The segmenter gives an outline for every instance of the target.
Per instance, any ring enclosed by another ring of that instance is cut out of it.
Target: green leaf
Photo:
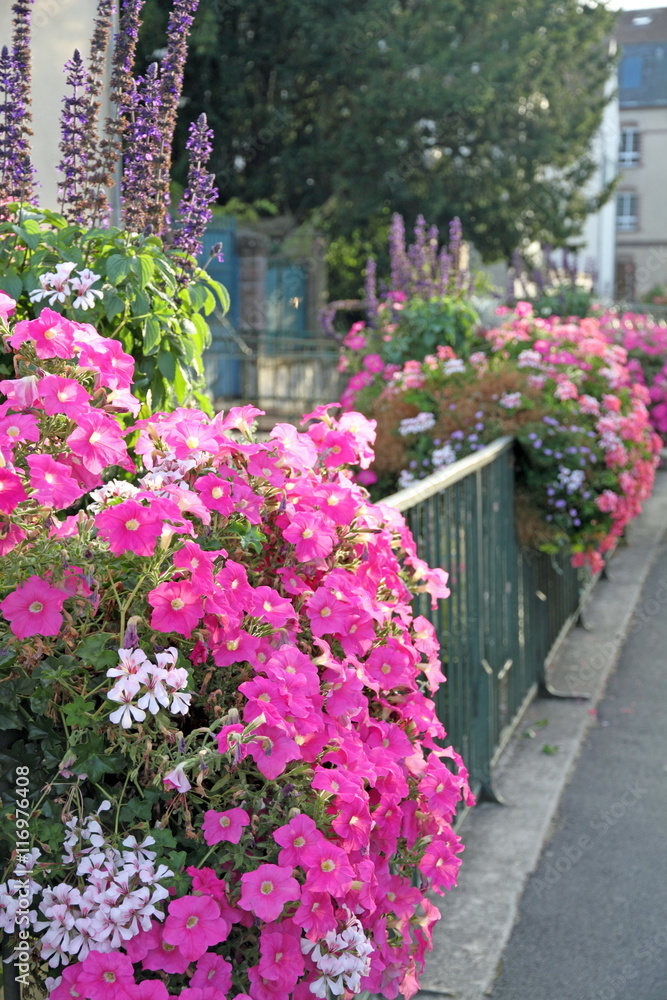
[[[106,274],[111,284],[118,285],[121,280],[133,272],[133,262],[136,258],[128,258],[118,254],[112,254],[106,261]]]
[[[33,220],[26,220],[23,226],[12,225],[12,230],[17,236],[20,242],[31,250],[35,250],[39,245],[41,241],[41,227]],[[36,227],[32,232],[28,227]]]
[[[153,258],[146,254],[140,254],[132,260],[132,270],[139,279],[140,287],[143,288],[152,280],[155,272],[155,266]]]
[[[70,702],[63,706],[63,712],[69,726],[74,727],[86,728],[90,723],[90,716],[96,707],[92,701],[86,701],[82,696],[77,696]]]
[[[158,368],[169,384],[173,383],[175,377],[176,365],[175,356],[164,347],[160,349],[157,360]]]
[[[110,320],[116,316],[122,314],[125,308],[125,300],[124,300],[114,293],[109,294],[105,294],[103,301],[107,319]]]
[[[145,323],[143,333],[143,340],[144,354],[149,355],[155,353],[163,337],[163,332],[159,322],[151,316]]]
[[[0,273],[0,289],[13,298],[18,300],[23,290],[23,283],[21,278],[15,269],[10,268]]]
[[[183,405],[188,394],[189,386],[188,381],[185,376],[181,365],[178,365],[175,372],[173,387],[176,398],[179,405]]]

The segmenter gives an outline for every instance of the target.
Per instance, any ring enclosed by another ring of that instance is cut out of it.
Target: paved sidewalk
[[[535,984],[526,992],[520,985],[527,961],[540,964],[541,947],[536,937],[523,953],[523,964],[512,965],[517,980],[499,980],[496,993],[490,994],[501,968],[526,884],[553,832],[560,800],[588,734],[597,721],[597,707],[631,630],[646,643],[637,647],[649,655],[649,638],[656,621],[667,612],[667,589],[658,580],[667,577],[667,472],[659,472],[655,490],[642,515],[629,529],[627,546],[621,547],[611,563],[611,579],[599,581],[585,610],[586,629],[573,629],[561,647],[549,676],[555,689],[572,692],[585,691],[592,695],[586,700],[537,699],[532,703],[494,773],[494,785],[507,805],[482,804],[471,811],[460,834],[466,845],[458,888],[436,901],[444,914],[434,934],[434,949],[427,963],[418,1000],[452,997],[458,1000],[524,1000],[613,1000],[615,996],[640,1000],[667,1000],[667,987],[658,993],[635,992],[630,981],[621,993],[581,992],[575,989],[545,992]],[[609,885],[600,889],[611,893],[603,906],[612,908],[614,871],[608,871]],[[551,953],[552,968],[569,963],[569,954]],[[626,845],[628,859],[642,847],[630,838]],[[663,860],[654,877],[663,878],[667,866]],[[660,558],[663,574],[650,575]],[[622,792],[634,793],[622,787],[609,804],[610,808]],[[518,936],[511,954],[523,949]],[[638,883],[633,906],[643,891]],[[601,973],[597,979],[601,991],[605,983]],[[663,914],[656,933],[666,926]],[[667,628],[663,649],[667,655]]]

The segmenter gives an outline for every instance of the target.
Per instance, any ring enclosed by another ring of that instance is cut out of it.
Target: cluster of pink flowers
[[[613,310],[607,310],[599,318],[600,329],[611,342],[618,344],[626,350],[628,355],[628,368],[632,381],[641,383],[647,387],[649,394],[649,412],[653,427],[663,438],[667,440],[667,323],[657,322],[650,316],[632,313],[619,314]]]
[[[278,423],[267,441],[254,441],[250,427],[258,411],[248,405],[211,418],[196,409],[181,409],[121,426],[115,413],[135,414],[132,361],[116,343],[45,308],[38,319],[20,323],[4,337],[31,373],[0,384],[7,398],[0,420],[2,556],[30,567],[0,603],[6,642],[19,651],[35,637],[48,638],[52,649],[66,631],[70,650],[78,614],[93,623],[121,608],[104,626],[118,650],[118,664],[106,670],[114,687],[98,697],[120,703],[104,724],[114,743],[142,737],[146,750],[132,780],[159,785],[168,817],[181,817],[200,864],[187,867],[191,890],[166,897],[158,884],[172,874],[139,844],[117,852],[95,819],[83,825],[91,846],[81,851],[76,874],[88,887],[41,887],[48,964],[62,977],[49,983],[50,999],[213,1000],[282,1000],[368,991],[388,997],[413,996],[438,913],[425,894],[455,886],[462,846],[451,825],[459,802],[473,804],[464,764],[453,749],[441,746],[445,734],[430,697],[443,681],[434,626],[411,612],[413,591],[429,592],[433,603],[448,596],[447,573],[422,562],[401,514],[370,501],[346,468],[351,463],[367,469],[373,459],[374,424],[357,412],[334,416],[327,405],[304,417],[304,431]],[[219,688],[210,713],[200,692],[197,720],[189,722],[192,697],[215,675]],[[88,567],[76,567],[66,556],[83,539]],[[117,465],[135,474],[131,483],[109,478]],[[74,823],[65,841],[70,857],[81,831]],[[97,559],[107,568],[106,579],[92,579]],[[120,600],[114,578],[132,581]],[[47,535],[53,551],[34,549]],[[218,792],[220,773],[234,776]]]

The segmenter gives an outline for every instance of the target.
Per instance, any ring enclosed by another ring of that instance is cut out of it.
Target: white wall
[[[616,235],[616,210],[615,197],[613,197],[596,213],[588,217],[582,235],[583,244],[577,255],[582,266],[589,257],[596,261],[598,276],[596,286],[597,298],[604,302],[612,302],[614,292],[615,247]],[[587,194],[599,193],[618,173],[618,154],[620,133],[618,100],[615,96],[605,109],[603,120],[593,145],[594,155],[599,167],[587,186]],[[610,88],[615,88],[615,78],[610,83]]]
[[[35,0],[32,16],[32,106],[33,124],[32,157],[37,171],[39,203],[44,207],[57,208],[57,165],[61,158],[59,124],[63,97],[66,90],[63,68],[77,47],[87,65],[93,24],[97,5],[96,0]],[[0,0],[0,45],[11,46],[11,0]],[[108,107],[102,106],[102,121],[108,112]]]

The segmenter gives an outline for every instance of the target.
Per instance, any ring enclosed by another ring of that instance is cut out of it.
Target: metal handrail
[[[477,452],[457,461],[451,465],[437,471],[417,482],[383,499],[382,503],[402,512],[431,497],[490,464],[502,453],[512,446],[514,440],[510,435],[500,438]]]

